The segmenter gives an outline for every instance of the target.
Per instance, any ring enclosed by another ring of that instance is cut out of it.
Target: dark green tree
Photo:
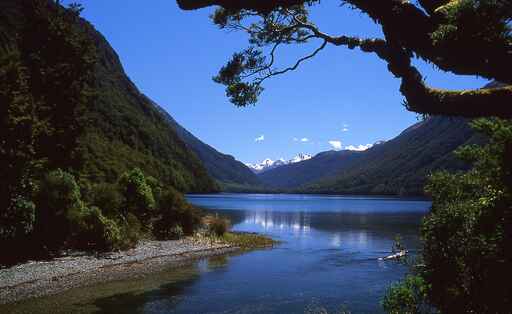
[[[144,174],[138,167],[132,170],[123,174],[119,180],[119,185],[125,200],[125,202],[122,207],[123,216],[127,216],[130,213],[136,216],[142,223],[148,223],[156,206],[156,202],[151,187],[148,183]]]
[[[34,220],[34,207],[31,201],[34,185],[30,175],[37,170],[40,161],[36,159],[35,144],[36,139],[41,131],[42,127],[37,118],[35,103],[29,91],[26,69],[20,63],[20,56],[16,52],[0,60],[0,111],[0,131],[0,163],[2,167],[2,183],[0,187],[0,242],[23,238],[32,231]]]
[[[154,227],[155,234],[162,239],[166,239],[178,237],[181,232],[184,235],[192,235],[201,222],[201,215],[199,210],[187,202],[183,195],[173,188],[167,188],[162,194],[159,202],[158,217]]]
[[[422,232],[424,243],[422,258],[425,266],[420,274],[431,287],[429,291],[429,300],[445,313],[508,313],[512,307],[512,291],[509,273],[512,263],[512,254],[510,254],[510,244],[512,240],[512,170],[509,150],[512,146],[512,122],[503,120],[481,120],[474,122],[475,128],[488,135],[489,143],[483,147],[475,146],[464,147],[458,151],[459,156],[473,163],[473,168],[468,172],[453,174],[443,172],[435,174],[426,189],[432,194],[432,210],[423,223]]]
[[[86,207],[82,199],[80,189],[73,175],[58,169],[47,174],[41,182],[35,198],[36,210],[36,219],[35,232],[37,237],[48,250],[55,252],[65,246],[72,236],[77,224],[86,211]]]

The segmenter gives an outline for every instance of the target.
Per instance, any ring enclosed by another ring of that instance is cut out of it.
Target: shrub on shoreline
[[[205,218],[205,222],[207,226],[207,229],[209,234],[214,236],[221,237],[228,231],[230,227],[230,223],[229,220],[216,215],[214,216],[208,216]]]

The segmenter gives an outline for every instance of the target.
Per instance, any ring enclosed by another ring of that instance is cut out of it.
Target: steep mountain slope
[[[225,188],[231,185],[236,185],[259,186],[261,183],[257,176],[244,164],[241,162],[236,160],[233,156],[221,153],[212,147],[204,143],[179,124],[162,108],[155,103],[154,102],[155,107],[163,114],[168,122],[176,131],[178,135],[186,144],[199,158],[203,163],[209,174],[221,184]]]
[[[93,91],[95,95],[93,103],[87,106],[81,116],[71,121],[67,121],[65,125],[76,125],[81,131],[74,148],[79,156],[80,163],[67,170],[73,172],[83,181],[92,183],[105,181],[110,182],[116,181],[120,174],[135,167],[139,167],[148,175],[155,177],[165,184],[170,184],[182,191],[193,192],[205,192],[217,190],[217,186],[200,161],[179,137],[174,129],[146,97],[138,90],[125,73],[116,53],[104,37],[87,21],[80,19],[77,26],[92,40],[96,49],[97,61],[94,72],[94,82]],[[0,58],[9,58],[8,52],[18,49],[15,38],[24,26],[22,1],[12,0],[3,0],[0,5]],[[68,104],[54,103],[50,105],[62,110]],[[56,5],[48,1],[49,6]]]
[[[201,162],[182,140],[163,115],[155,108],[150,100],[142,94],[126,75],[117,55],[110,45],[99,32],[95,31],[91,24],[84,23],[95,42],[100,58],[97,74],[99,96],[95,108],[91,108],[90,113],[94,128],[89,130],[87,136],[87,153],[95,156],[99,154],[96,143],[101,143],[101,152],[105,160],[97,158],[88,158],[89,162],[86,166],[87,173],[93,172],[97,169],[102,169],[103,174],[109,171],[103,166],[113,156],[120,162],[123,168],[140,167],[153,176],[162,177],[167,181],[184,191],[201,192],[212,191],[217,189]]]
[[[263,182],[276,188],[292,189],[296,191],[318,193],[369,194],[422,194],[426,178],[432,171],[439,169],[455,170],[465,168],[464,164],[455,158],[452,152],[458,147],[466,143],[481,142],[482,138],[473,131],[465,119],[438,117],[431,117],[414,125],[403,131],[400,135],[393,139],[362,152],[341,151],[321,153],[310,160],[299,164],[286,166],[266,172],[259,177]]]

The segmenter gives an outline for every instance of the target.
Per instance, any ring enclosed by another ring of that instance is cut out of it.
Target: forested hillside
[[[191,234],[201,221],[198,211],[186,202],[181,192],[206,192],[217,191],[218,187],[197,157],[178,136],[175,129],[127,77],[116,53],[105,39],[91,24],[80,18],[81,6],[73,3],[68,9],[50,0],[9,0],[0,2],[0,163],[2,171],[2,183],[0,187],[0,246],[10,253],[0,256],[0,263],[13,262],[21,258],[58,254],[62,249],[109,250],[134,246],[141,237],[171,238]]]
[[[204,143],[175,121],[173,117],[154,102],[155,107],[164,115],[166,119],[173,127],[176,131],[178,135],[186,144],[200,159],[210,175],[219,183],[224,190],[229,189],[246,187],[254,188],[260,186],[261,182],[258,178],[247,166],[230,155],[223,154],[209,145]]]
[[[384,194],[421,195],[428,175],[435,170],[443,169],[450,170],[464,169],[466,165],[454,156],[453,151],[461,145],[476,142],[482,141],[464,118],[431,117],[419,122],[405,130],[397,137],[387,142],[377,145],[366,151],[361,152],[345,151],[320,153],[312,159],[301,163],[282,167],[264,173],[259,177],[263,182],[276,188],[312,193],[373,194]]]
[[[57,121],[50,121],[50,127],[60,128],[66,136],[59,139],[69,141],[71,145],[63,150],[74,150],[77,163],[69,167],[59,161],[55,161],[55,166],[66,168],[79,175],[81,179],[92,182],[106,181],[112,182],[122,173],[135,167],[140,167],[144,172],[178,188],[183,191],[205,192],[215,190],[216,186],[207,173],[198,158],[190,151],[165,119],[131,81],[125,73],[116,53],[102,35],[90,24],[84,20],[80,20],[80,27],[92,41],[91,54],[88,58],[96,58],[88,92],[92,96],[89,102],[80,108],[80,113],[63,118],[65,105],[55,101],[52,105],[56,115],[62,118],[62,125],[57,125]],[[22,1],[2,1],[0,15],[0,43],[2,60],[8,58],[7,51],[16,51],[15,34],[23,31],[27,24],[19,23],[24,20],[20,13]],[[48,149],[45,153],[49,163],[70,153],[57,149]],[[74,126],[76,131],[75,138],[71,139],[68,126]],[[34,32],[33,37],[24,41],[34,43],[38,33]],[[59,88],[49,83],[41,88]],[[59,51],[59,43],[55,42],[55,53]],[[40,90],[41,93],[52,92],[48,90]]]

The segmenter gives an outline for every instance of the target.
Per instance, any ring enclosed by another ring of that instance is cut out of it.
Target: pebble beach
[[[135,278],[173,266],[177,267],[193,260],[237,251],[239,248],[229,244],[198,240],[194,238],[168,241],[148,241],[142,242],[135,248],[130,250],[105,254],[99,256],[75,253],[71,255],[57,258],[47,261],[32,261],[0,270],[0,304],[7,304],[31,298],[57,294],[73,288],[81,287],[111,281]]]

